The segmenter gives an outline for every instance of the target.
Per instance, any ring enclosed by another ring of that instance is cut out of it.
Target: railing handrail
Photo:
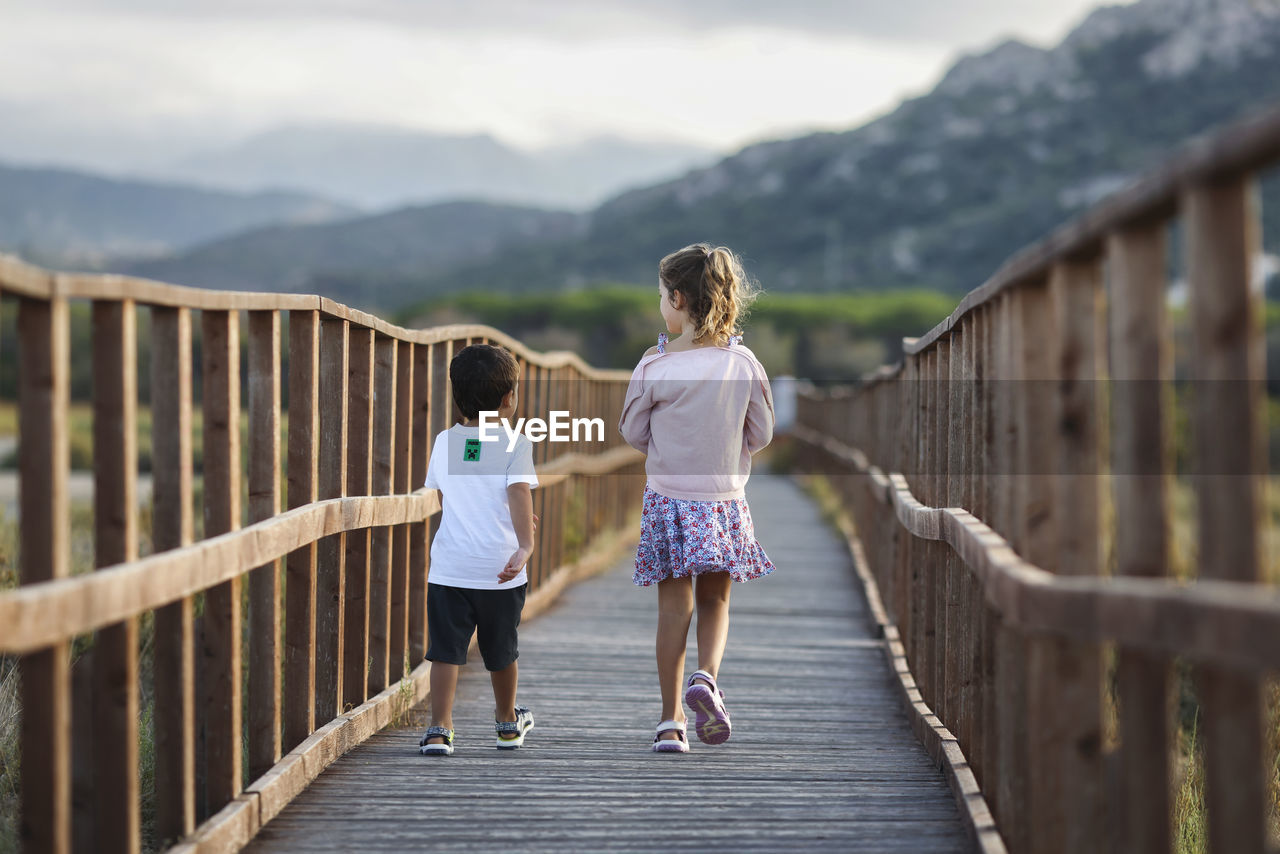
[[[124,275],[56,272],[28,263],[13,255],[0,253],[0,292],[39,299],[131,300],[138,304],[197,310],[254,311],[283,311],[314,310],[329,318],[343,319],[399,341],[423,345],[470,337],[491,339],[532,364],[547,368],[572,367],[590,379],[628,379],[629,371],[592,367],[573,351],[538,352],[499,329],[480,324],[453,324],[411,330],[320,295],[271,292],[235,291],[195,288]]]
[[[335,533],[424,521],[441,509],[437,491],[420,488],[411,493],[344,497],[314,502],[230,532],[122,564],[100,568],[92,573],[23,586],[0,594],[0,653],[27,653],[174,602],[286,556],[291,551]],[[630,447],[619,447],[595,456],[569,454],[536,468],[541,485],[547,486],[573,474],[603,474],[637,461],[641,455]]]
[[[1280,588],[1268,583],[1202,579],[1189,582],[1163,577],[1060,576],[1038,566],[1018,555],[1006,539],[963,507],[935,507],[924,504],[912,492],[903,474],[886,472],[871,464],[863,451],[799,425],[791,434],[829,452],[872,480],[872,493],[893,509],[900,526],[918,538],[948,543],[982,582],[986,602],[1018,628],[1084,642],[1112,641],[1168,655],[1185,655],[1193,660],[1251,672],[1280,671],[1280,645],[1267,639],[1280,638]],[[1202,632],[1189,634],[1185,630],[1191,617],[1203,619]]]
[[[1179,194],[1191,184],[1213,181],[1224,175],[1260,170],[1280,160],[1280,106],[1271,105],[1222,128],[1188,142],[1156,170],[1137,179],[1100,202],[1075,219],[1056,228],[1047,237],[1014,253],[986,282],[965,294],[954,311],[921,337],[904,339],[905,353],[918,354],[956,326],[960,318],[1019,283],[1042,276],[1058,261],[1101,254],[1104,237],[1109,233],[1172,215]]]

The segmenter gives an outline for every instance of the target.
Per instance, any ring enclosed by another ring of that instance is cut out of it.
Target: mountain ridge
[[[155,181],[114,178],[68,169],[19,167],[0,163],[0,249],[20,252],[32,260],[55,266],[99,266],[121,255],[159,255],[188,248],[220,236],[278,222],[297,223],[330,221],[356,213],[352,207],[307,194],[271,191],[236,193]]]

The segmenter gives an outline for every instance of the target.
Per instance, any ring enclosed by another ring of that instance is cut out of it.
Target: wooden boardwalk
[[[949,787],[907,724],[879,642],[871,636],[867,608],[842,541],[820,519],[817,508],[790,479],[757,475],[748,488],[759,537],[778,568],[771,577],[733,588],[730,641],[720,677],[734,722],[734,737],[719,748],[693,741],[689,755],[657,755],[648,751],[659,709],[653,653],[656,592],[631,585],[629,554],[606,574],[573,587],[550,611],[521,628],[521,702],[532,706],[538,723],[523,750],[504,753],[493,748],[492,698],[486,673],[475,661],[462,674],[455,713],[458,748],[449,759],[418,756],[419,728],[385,730],[337,761],[258,835],[250,851],[665,851],[678,850],[769,851],[948,852],[971,850]],[[689,668],[696,667],[691,633]]]

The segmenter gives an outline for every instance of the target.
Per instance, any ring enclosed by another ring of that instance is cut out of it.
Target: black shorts
[[[477,634],[478,646],[487,671],[503,670],[518,659],[517,629],[526,597],[527,583],[518,587],[503,589],[471,589],[428,583],[427,610],[429,645],[425,658],[429,661],[461,665],[466,663],[468,649],[473,632]]]

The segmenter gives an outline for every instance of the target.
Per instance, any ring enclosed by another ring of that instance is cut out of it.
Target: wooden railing
[[[590,369],[575,354],[537,354],[497,330],[474,325],[411,331],[316,296],[205,291],[119,277],[52,273],[0,255],[0,295],[17,300],[20,443],[20,588],[0,595],[0,653],[21,655],[21,844],[26,851],[139,851],[141,830],[139,782],[139,625],[152,613],[155,755],[154,843],[220,851],[243,844],[331,761],[426,695],[428,666],[423,664],[429,532],[438,522],[439,494],[422,489],[432,437],[453,422],[447,368],[455,348],[481,341],[503,344],[522,366],[521,415],[545,417],[550,409],[604,419],[604,440],[537,445],[534,511],[541,519],[530,569],[532,603],[553,595],[605,534],[624,525],[643,491],[639,474],[643,457],[621,443],[616,428],[628,373]],[[99,571],[71,578],[68,484],[69,378],[73,358],[93,359],[94,559]],[[137,482],[138,308],[149,309],[154,554],[139,560]],[[198,311],[203,447],[203,539],[194,541],[193,406],[193,313]],[[92,354],[70,352],[69,303],[92,301]],[[71,644],[92,632],[92,650],[71,669]],[[247,383],[241,379],[241,313],[247,314]],[[241,450],[241,384],[247,389],[247,449]],[[287,356],[288,409],[281,406]],[[282,418],[287,414],[287,442],[282,460]]]
[[[906,341],[904,361],[882,369],[856,388],[804,394],[796,431],[810,464],[852,475],[833,478],[848,501],[891,625],[889,642],[907,655],[918,716],[961,747],[996,818],[999,836],[988,850],[1165,852],[1171,850],[1171,667],[1176,659],[1192,663],[1200,707],[1210,851],[1235,854],[1265,850],[1268,814],[1261,686],[1280,669],[1280,589],[1262,582],[1266,457],[1260,291],[1254,278],[1261,237],[1255,188],[1257,171],[1280,157],[1280,112],[1272,110],[1192,145],[1157,172],[1016,256],[925,337]],[[1167,229],[1175,219],[1182,229],[1192,344],[1186,390],[1190,400],[1199,578],[1183,584],[1170,576],[1173,374],[1171,320],[1167,308]],[[1117,744],[1106,743],[1102,699],[1110,679],[1118,707]]]

